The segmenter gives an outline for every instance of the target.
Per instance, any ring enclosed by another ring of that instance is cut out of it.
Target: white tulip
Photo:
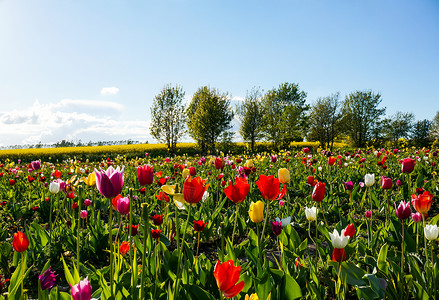
[[[425,238],[426,238],[430,241],[437,239],[439,234],[439,229],[437,225],[426,225],[424,228],[424,232]]]
[[[333,247],[336,248],[341,249],[345,248],[348,243],[350,236],[346,236],[344,235],[345,231],[345,229],[342,230],[340,235],[336,229],[334,229],[333,233],[329,233]]]
[[[312,221],[316,220],[318,211],[318,210],[315,206],[311,208],[309,208],[305,207],[305,214],[308,221]]]
[[[374,185],[375,181],[375,174],[366,174],[364,179],[365,183],[366,186],[369,187]]]
[[[275,220],[277,221],[281,221],[281,227],[285,227],[289,225],[291,222],[291,216],[288,217],[283,219],[276,218]]]
[[[60,188],[60,184],[57,182],[51,182],[49,186],[49,191],[53,194],[57,194],[59,192]]]

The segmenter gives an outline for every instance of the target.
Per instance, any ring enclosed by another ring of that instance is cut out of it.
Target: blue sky
[[[284,82],[295,82],[308,94],[307,100],[310,104],[318,98],[339,91],[343,97],[353,91],[371,89],[382,94],[382,106],[387,107],[387,116],[399,111],[413,112],[417,119],[432,119],[439,109],[437,88],[439,81],[439,0],[400,1],[318,0],[260,1],[130,1],[114,0],[90,1],[74,0],[30,1],[0,0],[0,146],[41,142],[52,143],[63,139],[89,141],[130,139],[154,142],[149,133],[150,107],[154,97],[167,83],[183,85],[188,101],[199,86],[209,85],[229,94],[236,99],[242,99],[253,86],[259,86],[266,91]]]

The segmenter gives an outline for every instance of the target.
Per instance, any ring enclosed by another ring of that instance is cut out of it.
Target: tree
[[[262,93],[259,88],[254,87],[249,93],[248,91],[244,101],[237,109],[237,113],[239,117],[241,124],[239,131],[244,141],[249,142],[251,147],[251,151],[254,151],[255,142],[262,138],[262,121],[263,113],[261,105]]]
[[[283,147],[288,147],[291,142],[296,141],[302,141],[306,122],[306,112],[310,106],[305,104],[307,94],[304,91],[300,91],[298,84],[290,83],[282,83],[277,89],[275,88],[267,92],[267,93],[262,100],[262,106],[264,114],[262,119],[263,127],[263,131],[265,139],[272,142],[276,148]]]
[[[413,113],[405,112],[407,113],[398,112],[389,119],[385,119],[382,127],[382,131],[385,139],[395,141],[397,141],[402,138],[406,139],[410,137],[410,132],[412,128],[415,117]]]
[[[199,144],[203,153],[209,148],[213,154],[215,151],[215,145],[221,136],[226,137],[226,138],[231,135],[227,132],[231,129],[231,122],[234,115],[230,105],[230,100],[227,93],[222,94],[216,89],[205,86],[199,88],[195,93],[186,111],[187,119],[187,124],[190,136]]]
[[[177,141],[182,137],[185,132],[185,109],[182,103],[184,98],[185,93],[181,87],[177,85],[174,87],[170,85],[166,85],[154,99],[153,105],[151,108],[151,115],[152,117],[150,129],[151,135],[157,140],[161,142],[166,143],[168,148],[171,153],[175,153]]]
[[[430,133],[432,126],[432,121],[431,121],[427,119],[423,119],[425,120],[420,120],[414,123],[414,124],[411,131],[411,137],[416,145],[419,146],[424,147],[429,145],[430,139]]]
[[[338,92],[327,97],[317,99],[317,100],[311,108],[309,119],[309,130],[308,139],[313,140],[318,140],[322,148],[332,150],[334,140],[341,130],[341,115],[339,99],[340,95]]]
[[[430,138],[434,140],[435,140],[439,139],[439,111],[437,111],[437,112],[433,120],[432,119],[432,124],[430,132]]]
[[[367,141],[370,141],[380,124],[380,119],[385,113],[386,108],[377,108],[382,101],[380,93],[375,94],[371,91],[356,91],[356,92],[349,94],[345,99],[342,106],[343,122],[345,130],[352,140],[355,146],[364,147]]]

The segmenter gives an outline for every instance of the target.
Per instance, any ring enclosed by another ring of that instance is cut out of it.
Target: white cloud
[[[245,98],[237,96],[235,96],[230,99],[233,101],[239,101],[243,102],[245,99]]]
[[[93,141],[100,141],[123,140],[131,139],[140,141],[151,140],[149,133],[149,121],[131,119],[127,120],[121,119],[124,106],[118,102],[106,101],[65,99],[54,103],[42,104],[37,100],[25,110],[0,111],[0,138],[3,146],[21,144],[34,144],[41,141],[44,144],[54,143],[64,139],[76,141],[81,140],[84,142]]]
[[[105,87],[101,89],[100,93],[103,95],[114,95],[118,93],[119,92],[119,88],[115,87]]]

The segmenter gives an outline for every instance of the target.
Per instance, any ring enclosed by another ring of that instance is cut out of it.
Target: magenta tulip
[[[124,181],[123,172],[124,174],[124,166],[121,171],[118,166],[115,170],[111,165],[106,171],[102,170],[99,171],[95,169],[96,179],[96,184],[99,191],[104,197],[111,199],[115,197],[121,193]]]
[[[91,299],[92,291],[92,287],[88,279],[88,277],[86,277],[86,278],[79,282],[78,284],[71,286],[71,295],[73,299],[74,300],[89,300]]]

